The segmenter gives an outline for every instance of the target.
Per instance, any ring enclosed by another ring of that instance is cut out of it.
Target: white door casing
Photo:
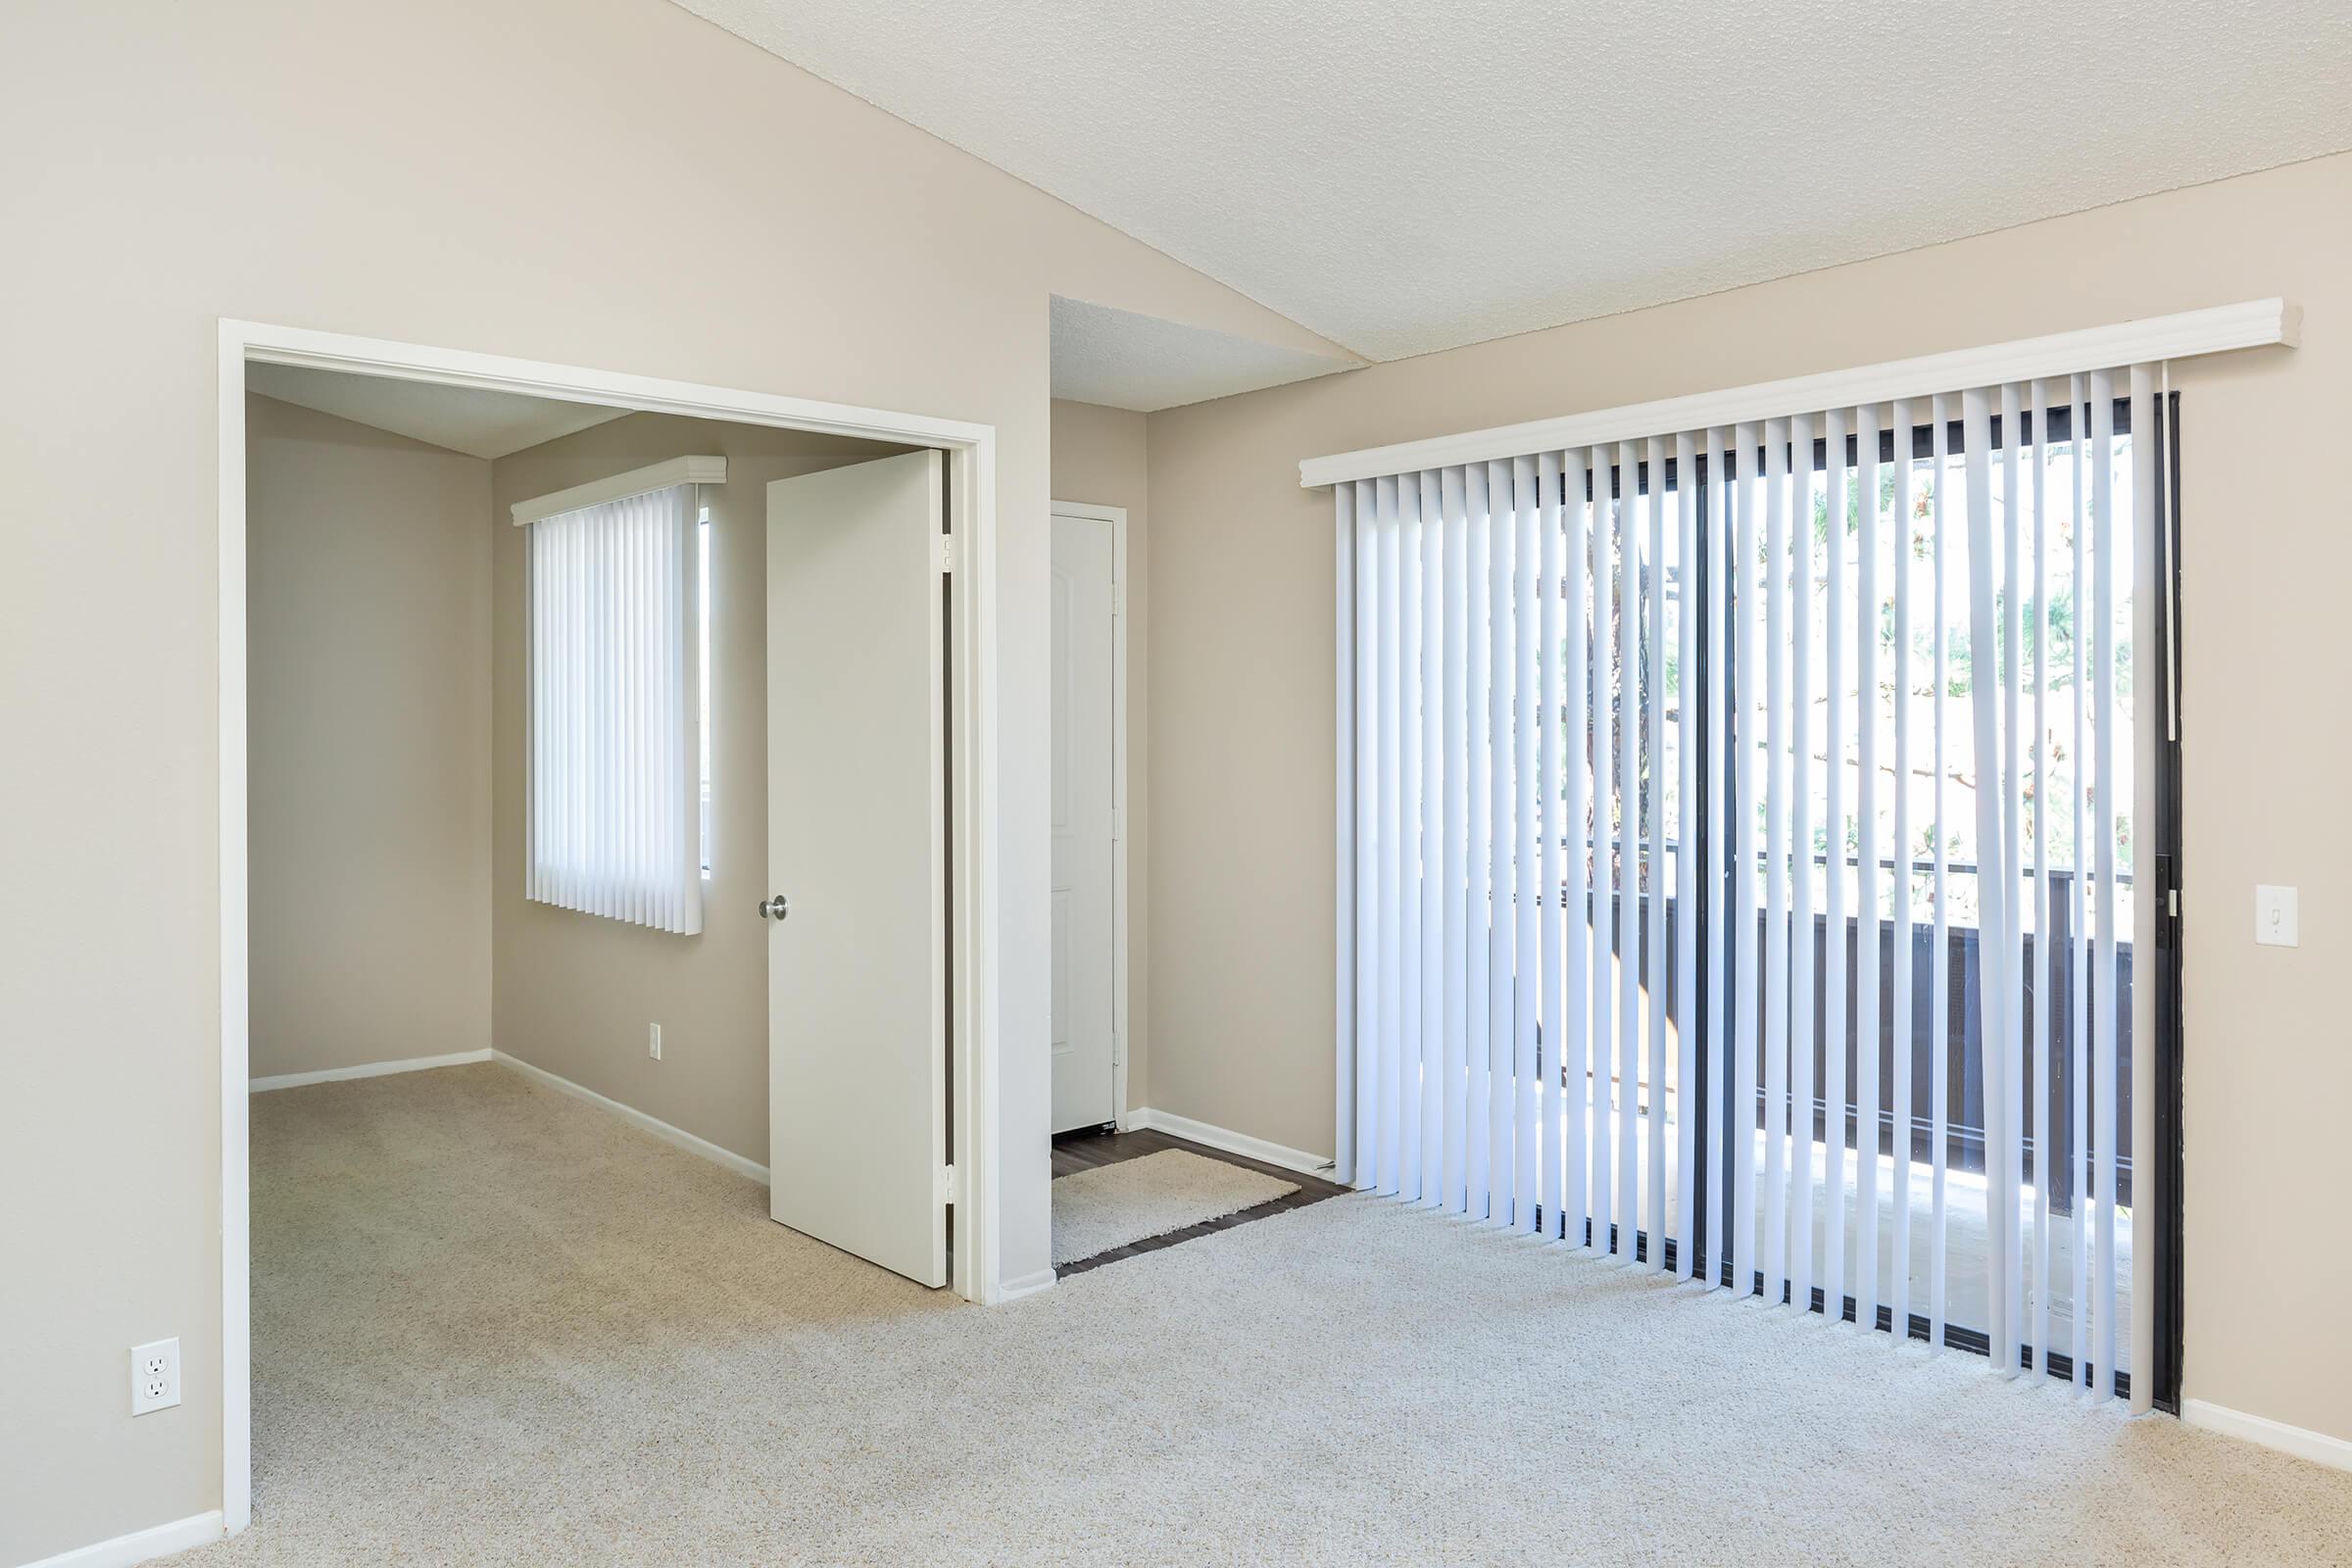
[[[925,451],[772,482],[767,496],[768,895],[787,901],[781,917],[746,909],[724,918],[767,918],[769,970],[770,1215],[779,1222],[933,1288],[947,1283],[945,1168],[947,1152],[947,777],[942,571],[945,464],[941,453]]]
[[[949,492],[961,542],[953,578],[951,698],[956,743],[952,754],[954,1114],[960,1167],[953,1184],[958,1208],[953,1281],[958,1294],[975,1302],[999,1301],[1051,1283],[1051,1269],[1007,1283],[998,1251],[1000,1119],[999,811],[989,782],[998,771],[996,642],[997,435],[989,424],[638,375],[634,373],[224,318],[218,323],[217,399],[218,692],[219,1009],[218,1130],[221,1525],[232,1536],[251,1522],[251,1283],[247,994],[248,928],[246,638],[246,369],[267,363],[597,403],[608,407],[935,448],[947,457]]]
[[[1114,1121],[1119,1112],[1115,1065],[1117,1026],[1117,775],[1116,543],[1114,521],[1057,511],[1053,518],[1051,585],[1052,645],[1053,976],[1052,1016],[1053,1130],[1057,1132]]]

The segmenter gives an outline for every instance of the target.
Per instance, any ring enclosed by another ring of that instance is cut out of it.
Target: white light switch
[[[2256,940],[2258,944],[2292,948],[2299,946],[2298,890],[2293,887],[2261,885],[2256,888]]]

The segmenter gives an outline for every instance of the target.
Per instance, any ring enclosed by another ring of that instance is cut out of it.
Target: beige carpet
[[[2135,1421],[1987,1373],[1983,1360],[1912,1348],[1364,1197],[1336,1198],[1083,1274],[1028,1300],[982,1310],[909,1285],[770,1224],[760,1188],[492,1064],[264,1095],[254,1101],[257,1507],[247,1534],[182,1559],[193,1563],[2343,1563],[2352,1538],[2352,1478],[2159,1418]]]
[[[1298,1191],[1295,1183],[1184,1151],[1166,1150],[1063,1176],[1053,1182],[1052,1259],[1057,1266],[1267,1202]]]

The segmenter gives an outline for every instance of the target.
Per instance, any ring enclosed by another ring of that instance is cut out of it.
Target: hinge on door
[[[936,537],[938,569],[944,573],[952,573],[957,568],[959,554],[959,535],[942,533]]]
[[[1113,808],[1111,812],[1110,837],[1113,842],[1119,841],[1123,835],[1123,810],[1118,808]]]
[[[1124,615],[1126,607],[1125,584],[1115,581],[1111,585],[1111,613],[1114,618]]]
[[[936,1202],[952,1206],[956,1203],[955,1167],[951,1163],[938,1168],[936,1175]]]

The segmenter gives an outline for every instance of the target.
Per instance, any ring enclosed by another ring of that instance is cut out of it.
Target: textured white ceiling
[[[1335,359],[1107,307],[1055,296],[1052,303],[1052,390],[1054,397],[1146,413],[1322,375],[1357,367],[1359,361]]]
[[[630,411],[510,393],[298,367],[253,364],[247,367],[247,386],[250,391],[478,458],[494,459],[622,416]]]
[[[2352,147],[2352,7],[2343,0],[2168,0],[1927,4],[1914,0],[1607,0],[1592,5],[1416,0],[678,0],[689,9],[1034,184],[1364,356],[1387,359],[1631,309],[1927,244]]]

